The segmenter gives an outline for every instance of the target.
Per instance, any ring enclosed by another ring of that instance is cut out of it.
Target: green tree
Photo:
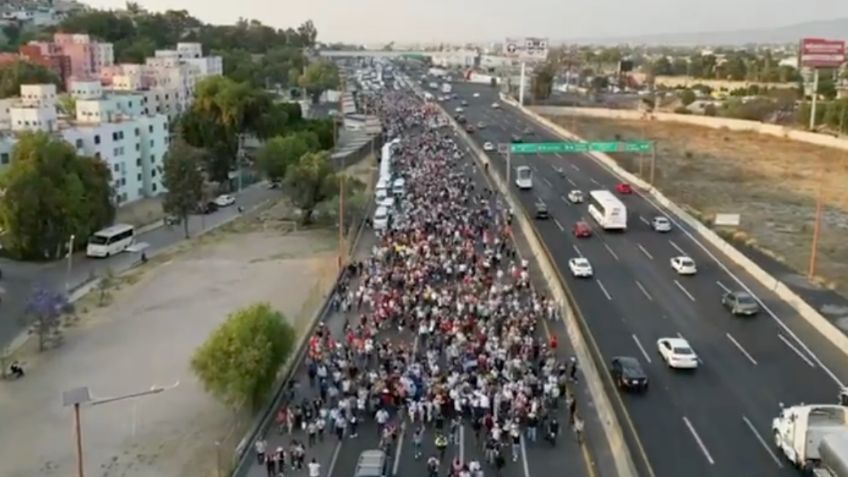
[[[188,222],[190,215],[201,201],[203,196],[204,177],[202,171],[202,162],[200,152],[178,138],[170,142],[170,147],[163,164],[163,185],[167,190],[164,198],[163,207],[165,212],[179,217],[183,225],[185,238],[189,238]]]
[[[693,103],[696,99],[696,94],[690,89],[685,89],[679,92],[679,97],[683,106],[687,106]]]
[[[78,238],[77,243],[81,243],[94,232],[111,223],[115,215],[110,171],[104,162],[92,158],[77,156],[72,146],[61,140],[55,139],[44,133],[26,133],[21,135],[13,150],[11,163],[0,178],[0,189],[4,190],[0,205],[0,227],[5,228],[4,246],[13,257],[20,259],[54,259],[62,256],[68,239],[72,234]]]
[[[531,83],[531,90],[534,100],[544,100],[550,97],[552,91],[554,75],[551,67],[547,65],[539,69],[533,77]]]
[[[317,151],[320,145],[317,136],[310,132],[296,132],[283,137],[275,137],[268,141],[258,153],[257,162],[260,169],[269,179],[276,181],[284,178],[289,167],[297,162],[304,154]]]
[[[66,115],[72,117],[76,117],[76,98],[69,94],[62,94],[58,96],[57,106],[59,110]]]
[[[264,303],[253,305],[230,314],[226,319],[193,354],[190,364],[193,371],[208,392],[227,406],[237,410],[247,405],[256,410],[268,395],[279,370],[291,353],[295,345],[296,333],[282,314]]]
[[[819,81],[817,93],[821,96],[827,100],[831,100],[835,99],[837,95],[837,91],[835,82],[831,79],[823,79]]]
[[[667,76],[672,74],[672,67],[671,63],[667,57],[664,56],[657,59],[651,66],[650,72],[655,76]]]
[[[60,91],[63,85],[60,78],[51,71],[42,66],[24,61],[17,61],[0,66],[0,99],[19,95],[21,84],[35,84],[50,83],[55,84]]]
[[[287,190],[294,204],[302,210],[302,220],[304,224],[312,223],[312,216],[316,205],[333,196],[338,192],[337,178],[331,166],[327,152],[322,152],[305,154],[295,163],[288,167],[286,175]]]
[[[321,94],[327,90],[337,88],[340,83],[339,73],[338,68],[334,62],[324,59],[320,59],[307,66],[306,69],[299,79],[299,85],[305,89],[312,99],[313,102],[317,102]]]

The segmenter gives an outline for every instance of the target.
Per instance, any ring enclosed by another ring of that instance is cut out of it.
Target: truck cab
[[[787,459],[808,475],[819,477],[848,477],[848,408],[838,405],[819,404],[809,405],[804,404],[784,408],[779,416],[773,419],[772,429],[776,446]]]

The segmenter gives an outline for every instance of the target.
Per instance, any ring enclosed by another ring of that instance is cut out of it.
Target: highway
[[[628,209],[628,230],[624,233],[604,233],[590,218],[585,204],[573,205],[564,199],[569,190],[613,189],[620,180],[595,159],[585,155],[515,155],[511,166],[530,165],[534,173],[534,189],[523,192],[514,189],[526,210],[532,214],[534,201],[541,199],[548,205],[552,220],[536,222],[537,230],[551,253],[606,359],[619,355],[638,357],[652,382],[646,395],[621,395],[641,447],[633,450],[634,458],[644,454],[655,476],[730,476],[763,477],[800,475],[775,450],[770,427],[782,404],[834,402],[841,383],[848,382],[848,370],[843,355],[787,305],[677,222],[670,234],[652,232],[647,222],[656,215],[668,215],[638,193],[621,197]],[[508,143],[516,133],[527,142],[558,141],[558,137],[503,102],[499,111],[490,107],[497,99],[497,91],[487,85],[454,84],[454,91],[469,103],[464,112],[470,123],[486,122],[487,127],[472,134],[478,142]],[[660,337],[685,336],[703,362],[695,373],[669,370],[658,355],[656,342]],[[766,307],[754,318],[733,318],[719,303],[723,291],[748,288]],[[572,279],[566,261],[578,255],[588,257],[595,269],[594,279]],[[686,254],[694,259],[699,269],[696,276],[680,277],[669,266],[670,257]],[[591,239],[575,239],[570,229],[577,220],[584,220],[595,229]],[[499,174],[504,174],[506,158],[496,152],[488,152]],[[452,114],[459,100],[444,103]],[[528,127],[533,134],[522,133]]]

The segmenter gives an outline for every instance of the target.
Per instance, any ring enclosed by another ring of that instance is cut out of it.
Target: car
[[[466,100],[462,100],[461,103],[462,106],[468,106],[468,102]]]
[[[584,277],[588,278],[593,276],[593,269],[588,259],[581,257],[577,257],[569,259],[568,264],[569,268],[571,272],[574,277]]]
[[[385,207],[387,211],[391,211],[394,207],[396,203],[396,199],[392,196],[386,196],[378,202],[378,206],[380,206]]]
[[[474,98],[478,98],[480,97],[480,93],[476,92],[472,94]]]
[[[495,102],[496,103],[492,103],[491,106],[492,109],[499,109],[500,107],[499,103]]]
[[[753,316],[760,312],[760,306],[756,299],[750,294],[744,291],[731,291],[724,294],[721,301],[722,305],[730,311],[732,315],[736,316],[740,315]]]
[[[460,113],[464,112],[464,109],[461,107],[456,107],[455,110],[456,113]]]
[[[671,266],[678,274],[683,275],[693,275],[697,273],[697,268],[695,262],[690,257],[686,256],[677,256],[670,259]]]
[[[469,124],[465,126],[465,129],[467,133],[473,133],[475,130],[474,126],[470,124]]]
[[[574,224],[572,231],[575,237],[580,238],[587,238],[592,236],[592,230],[588,223],[584,221],[579,221]]]
[[[486,124],[482,121],[481,121],[477,123],[477,128],[480,129],[484,129],[486,126]]]
[[[660,338],[657,343],[659,353],[669,368],[677,369],[696,369],[699,364],[699,359],[690,345],[684,338],[678,337],[669,337],[665,338]]]
[[[638,359],[627,356],[616,356],[611,361],[610,372],[615,383],[620,389],[641,392],[647,391],[649,382],[647,375]]]
[[[523,139],[522,137],[517,135],[513,135],[511,139],[511,142],[514,143],[523,143]]]
[[[531,128],[529,126],[524,128],[523,133],[525,135],[534,135],[535,133],[535,131]]]
[[[574,189],[569,192],[567,196],[568,200],[572,203],[582,203],[584,200],[584,196],[582,191],[580,190]]]
[[[216,212],[219,208],[215,201],[209,201],[205,203],[200,203],[197,205],[196,212],[200,214],[207,215]]]
[[[488,152],[490,151],[494,151],[495,149],[495,147],[493,143],[489,142],[485,142],[483,145],[483,149]]]
[[[540,219],[545,220],[549,218],[549,212],[546,204],[543,201],[539,200],[534,204],[534,215],[536,219]]]
[[[633,191],[631,186],[627,183],[617,183],[615,187],[615,189],[618,193],[626,195],[632,194]]]
[[[222,194],[214,199],[214,203],[219,207],[224,207],[229,206],[235,204],[236,200],[234,196],[226,194]]]
[[[453,98],[454,100],[459,98],[458,94],[457,93],[453,93],[451,96],[452,100]]]
[[[655,216],[651,222],[651,226],[654,231],[663,233],[671,231],[671,222],[667,217],[663,216]]]
[[[466,117],[462,115],[458,115],[457,120],[457,122],[461,124],[465,124],[467,123],[467,119]]]

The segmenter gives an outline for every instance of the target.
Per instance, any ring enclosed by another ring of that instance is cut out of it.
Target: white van
[[[389,186],[389,181],[382,179],[377,183],[375,190],[375,196],[378,202],[380,202],[388,196]]]
[[[89,237],[86,252],[87,257],[108,257],[121,252],[134,243],[134,226],[126,224],[117,224],[96,232]]]
[[[392,190],[393,196],[403,196],[405,193],[405,180],[402,178],[398,178],[393,183]]]
[[[388,225],[388,209],[384,206],[379,206],[376,210],[374,216],[373,222],[373,226],[374,230],[378,231],[382,231],[386,229]]]

